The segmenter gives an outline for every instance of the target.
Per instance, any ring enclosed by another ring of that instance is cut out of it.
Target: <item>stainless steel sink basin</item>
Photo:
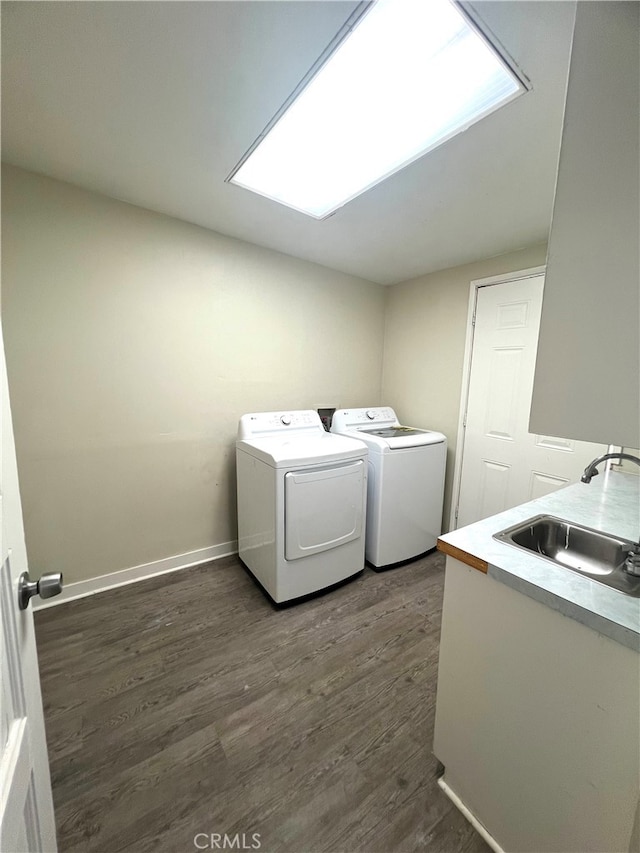
[[[623,567],[626,558],[634,543],[630,541],[608,535],[546,515],[540,515],[522,522],[494,535],[495,539],[537,554],[559,566],[570,570],[631,596],[640,597],[640,578],[628,574]]]

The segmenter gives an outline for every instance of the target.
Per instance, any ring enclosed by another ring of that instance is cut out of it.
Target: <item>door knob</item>
[[[63,576],[60,572],[43,574],[38,581],[32,581],[29,576],[29,572],[23,572],[19,579],[18,588],[18,598],[19,608],[22,610],[26,609],[32,596],[39,595],[44,599],[52,597],[59,594],[62,590],[63,586]]]

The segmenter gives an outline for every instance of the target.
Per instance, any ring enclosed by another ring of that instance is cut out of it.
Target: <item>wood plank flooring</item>
[[[234,557],[37,612],[36,626],[60,853],[114,853],[120,851],[179,853],[226,842],[273,853],[334,853],[436,851],[443,853],[488,853],[488,847],[437,786],[437,765],[432,749],[444,559],[438,553],[382,574],[367,569],[357,580],[299,605],[276,610]]]

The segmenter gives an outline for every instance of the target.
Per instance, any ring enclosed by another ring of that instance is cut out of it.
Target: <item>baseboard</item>
[[[37,598],[32,599],[34,611],[59,605],[70,601],[99,593],[170,572],[182,570],[237,553],[238,549],[237,540],[193,551],[81,581],[65,585],[61,594],[53,598],[44,600]]]
[[[437,781],[439,786],[464,816],[468,820],[489,846],[496,853],[506,853],[503,849],[483,825],[468,808],[454,791],[449,786],[444,780],[444,777],[440,777]]]

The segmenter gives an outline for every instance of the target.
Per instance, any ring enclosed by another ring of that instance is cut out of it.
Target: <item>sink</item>
[[[640,578],[628,574],[623,567],[627,555],[633,546],[633,542],[612,536],[547,515],[539,515],[495,534],[493,538],[536,554],[558,566],[570,570],[623,593],[640,598]]]

